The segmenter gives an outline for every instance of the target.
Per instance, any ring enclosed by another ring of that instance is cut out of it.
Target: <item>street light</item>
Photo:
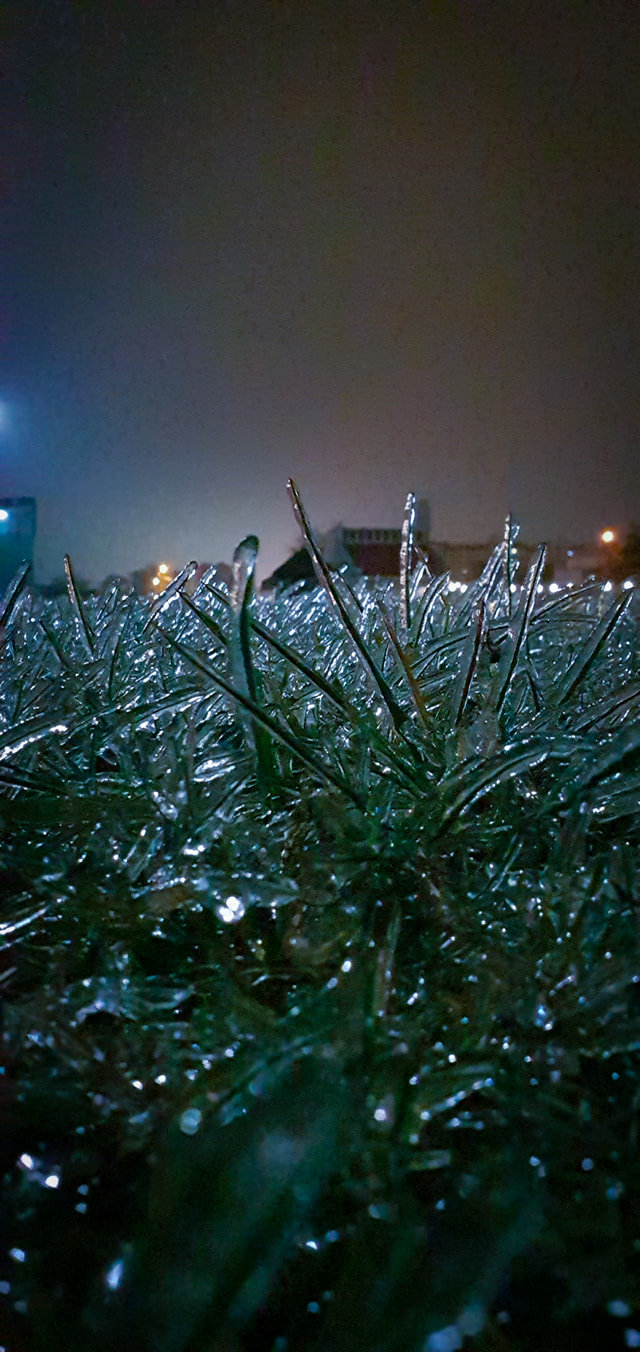
[[[600,540],[602,544],[607,545],[613,544],[616,539],[616,534],[614,530],[610,528],[606,528],[600,532]]]

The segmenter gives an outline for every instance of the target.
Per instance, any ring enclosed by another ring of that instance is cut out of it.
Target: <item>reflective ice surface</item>
[[[35,1293],[43,1289],[59,1318],[83,1327],[83,1348],[106,1351],[137,1308],[160,1348],[189,1350],[197,1329],[256,1339],[268,1306],[270,1345],[313,1346],[395,1349],[453,1347],[519,1317],[516,1272],[532,1253],[583,1311],[593,1305],[632,1339],[637,1298],[639,958],[637,925],[640,668],[636,593],[613,594],[595,586],[542,595],[543,551],[518,573],[511,527],[477,583],[453,590],[418,562],[406,572],[411,509],[408,502],[401,584],[373,587],[318,567],[323,586],[269,598],[253,596],[254,537],[239,546],[230,594],[210,577],[186,591],[191,571],[155,607],[114,584],[103,596],[42,603],[19,588],[8,612],[0,655],[0,980],[4,1018],[0,1083],[5,1225],[0,1292],[18,1319],[44,1320]],[[547,1239],[558,1232],[570,1276]]]

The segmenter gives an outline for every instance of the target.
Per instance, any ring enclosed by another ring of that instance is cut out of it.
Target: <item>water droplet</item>
[[[631,1306],[625,1301],[621,1299],[612,1299],[607,1306],[608,1313],[614,1317],[625,1318],[631,1314]]]
[[[542,1001],[536,1006],[535,1019],[535,1027],[542,1028],[546,1031],[553,1029],[553,1021],[550,1016],[550,1012],[546,1004]]]
[[[122,1282],[124,1271],[124,1260],[121,1258],[112,1263],[105,1275],[105,1284],[109,1290],[113,1291],[118,1289]]]
[[[182,1113],[180,1120],[180,1128],[183,1133],[189,1135],[194,1135],[198,1130],[201,1124],[202,1118],[202,1113],[199,1109],[191,1108]]]
[[[244,903],[241,898],[235,895],[231,895],[226,898],[224,902],[216,907],[216,913],[223,922],[228,924],[235,923],[241,920],[245,914],[246,908]]]

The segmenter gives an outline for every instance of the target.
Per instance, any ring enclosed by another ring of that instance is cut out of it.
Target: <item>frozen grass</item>
[[[318,589],[267,600],[252,595],[256,539],[238,546],[230,592],[206,578],[187,596],[188,568],[153,605],[118,588],[81,602],[67,564],[68,599],[38,604],[19,580],[6,599],[0,673],[1,960],[5,1053],[0,1100],[3,1193],[0,1254],[0,1339],[9,1351],[138,1349],[162,1352],[308,1352],[450,1352],[461,1346],[500,1352],[633,1346],[639,1315],[640,952],[639,937],[640,646],[635,592],[612,598],[595,584],[536,605],[545,550],[537,552],[514,595],[517,556],[511,526],[477,584],[455,596],[414,557],[411,498],[407,501],[398,586],[352,589],[325,565],[294,485],[291,500],[319,576]]]

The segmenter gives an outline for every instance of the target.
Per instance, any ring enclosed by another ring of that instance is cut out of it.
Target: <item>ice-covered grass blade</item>
[[[145,626],[145,630],[150,628],[160,615],[171,603],[175,598],[179,597],[185,585],[193,576],[198,566],[196,560],[191,560],[178,573],[163,590],[161,594],[152,601]]]
[[[303,535],[320,584],[324,586],[365,669],[372,680],[389,712],[394,726],[399,731],[406,720],[406,711],[399,706],[390,687],[355,626],[333,581],[328,567],[317,545],[296,486],[293,480],[289,480],[287,486],[295,517]]]
[[[400,604],[401,626],[404,637],[408,635],[411,622],[411,577],[414,536],[415,514],[415,497],[414,493],[409,493],[406,500],[405,509],[401,533],[400,564]]]
[[[450,581],[450,573],[445,573],[444,575],[430,578],[414,612],[412,619],[410,639],[414,646],[419,647],[425,625],[430,625],[439,602],[441,606]]]
[[[593,628],[591,633],[582,641],[568,671],[552,692],[552,697],[556,705],[561,705],[572,696],[591,668],[598,654],[614,631],[631,603],[631,592],[627,591],[616,598],[608,610]]]
[[[640,1041],[638,914],[640,638],[636,590],[624,607],[594,583],[545,601],[532,574],[512,595],[508,531],[481,579],[462,594],[415,567],[406,633],[394,583],[378,589],[329,573],[342,606],[405,716],[400,732],[328,586],[271,597],[218,585],[212,573],[148,625],[150,602],[117,585],[82,603],[94,642],[90,653],[72,605],[23,589],[0,648],[0,981],[2,992],[0,1103],[0,1322],[7,1346],[58,1350],[62,1328],[68,1352],[196,1352],[200,1347],[399,1352],[461,1347],[536,1352],[543,1346],[595,1352],[635,1340],[640,1295],[634,1246],[640,1209],[638,1052]],[[262,779],[242,723],[265,731],[279,770],[276,793]],[[249,669],[239,642],[243,602]]]
[[[263,705],[263,691],[259,674],[255,671],[251,650],[251,608],[255,568],[259,542],[255,535],[249,535],[242,540],[234,552],[230,600],[233,622],[231,641],[229,647],[232,674],[235,688],[246,696],[254,707]],[[272,744],[265,725],[245,716],[243,720],[250,742],[254,746],[259,774],[265,787],[275,788],[277,780],[277,766]]]
[[[484,599],[480,596],[475,623],[470,624],[468,637],[465,642],[461,656],[460,669],[453,692],[452,705],[454,728],[458,727],[463,717],[469,697],[474,674],[486,635],[487,625],[487,610]]]
[[[251,716],[254,721],[284,746],[309,769],[322,780],[337,788],[360,807],[364,807],[364,801],[359,793],[342,776],[338,775],[309,752],[305,746],[241,691],[236,689],[196,653],[177,640],[167,631],[162,630],[164,636],[168,643],[199,671]]]
[[[94,639],[75,580],[69,555],[64,555],[64,569],[68,595],[72,611],[77,621],[79,631],[83,640],[88,654],[92,656]]]
[[[512,682],[521,652],[526,639],[546,561],[547,547],[541,544],[528,570],[524,580],[517,610],[509,627],[507,637],[502,646],[499,669],[499,681],[496,702],[496,711],[500,713]]]
[[[378,608],[391,644],[391,648],[402,675],[407,685],[412,702],[423,727],[429,730],[431,721],[424,697],[412,668],[410,656],[399,637],[392,620],[387,611],[381,598],[377,597]]]
[[[27,560],[20,565],[7,587],[4,595],[0,603],[0,631],[4,629],[23,591],[29,576],[31,568],[31,563]]]

